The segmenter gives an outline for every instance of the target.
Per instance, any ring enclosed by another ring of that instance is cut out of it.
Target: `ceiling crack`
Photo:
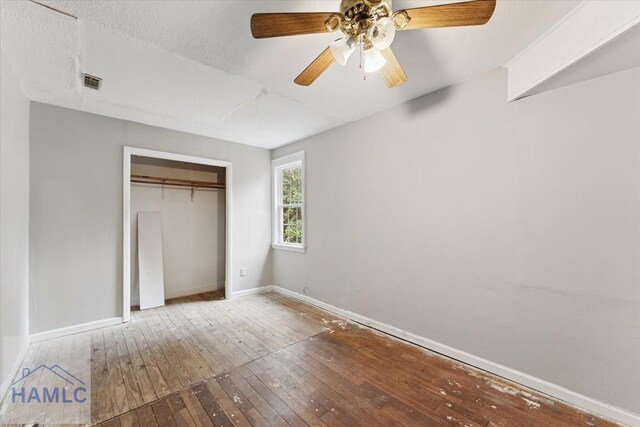
[[[79,18],[76,16],[61,10],[45,4],[39,2],[34,0],[28,0],[33,3],[53,11],[72,18],[77,20]]]
[[[251,103],[256,101],[263,96],[268,95],[268,90],[263,87],[256,95],[237,104],[233,106],[224,114],[218,118],[218,123],[221,123],[227,118],[245,106]]]

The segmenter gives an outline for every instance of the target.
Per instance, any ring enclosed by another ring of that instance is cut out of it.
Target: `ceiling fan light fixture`
[[[331,52],[339,64],[345,66],[349,58],[355,50],[357,45],[357,40],[353,37],[344,37],[334,41],[330,43]]]
[[[383,50],[390,47],[395,37],[396,28],[394,22],[390,18],[386,17],[380,19],[369,29],[368,38],[374,47],[380,50]]]
[[[387,62],[386,58],[382,55],[378,49],[373,47],[364,51],[364,73],[373,73],[379,71]]]

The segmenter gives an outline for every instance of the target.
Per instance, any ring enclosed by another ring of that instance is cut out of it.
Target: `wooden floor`
[[[72,361],[83,345],[90,346],[91,410],[92,423],[108,426],[232,426],[326,426],[393,426],[397,425],[428,426],[517,426],[576,425],[605,426],[614,425],[563,404],[425,350],[353,323],[279,294],[256,295],[233,300],[216,300],[220,295],[204,294],[175,301],[162,308],[133,312],[131,323],[33,344],[27,356],[30,366],[47,361]]]

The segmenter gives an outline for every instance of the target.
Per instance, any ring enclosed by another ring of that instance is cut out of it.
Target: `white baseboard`
[[[353,312],[339,308],[318,300],[278,286],[272,286],[274,291],[297,299],[375,329],[462,362],[490,373],[540,392],[594,414],[629,426],[640,426],[640,415],[631,412],[580,394],[563,387],[533,376],[434,341],[377,321]]]
[[[32,343],[59,337],[78,333],[88,331],[99,328],[111,326],[123,323],[123,317],[114,317],[101,320],[94,321],[62,328],[31,334],[30,339]]]
[[[30,342],[37,342],[50,339],[73,334],[87,331],[99,328],[111,326],[119,324],[123,322],[123,317],[116,317],[90,322],[33,334],[30,335]],[[234,292],[231,297],[232,299],[249,295],[255,294],[272,292],[274,287],[270,285]],[[185,293],[177,296],[191,295],[197,293],[213,290],[217,288],[210,286],[199,288],[192,288],[189,290],[184,290]],[[173,294],[165,294],[167,298],[174,298]],[[197,290],[196,293],[192,291]]]
[[[11,383],[22,366],[30,343],[30,336],[26,336],[24,341],[12,366],[6,378],[4,378],[0,387],[0,402],[2,402],[5,396],[9,389]],[[1,413],[0,418],[1,420]]]
[[[268,286],[264,286],[233,292],[231,295],[230,299],[233,299],[250,295],[266,293],[273,292],[275,287],[276,286],[270,285],[266,285]]]

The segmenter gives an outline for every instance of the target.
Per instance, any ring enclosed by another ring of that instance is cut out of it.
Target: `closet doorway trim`
[[[228,161],[186,155],[182,154],[125,146],[123,152],[123,275],[123,322],[130,322],[130,291],[131,287],[130,278],[131,267],[130,262],[130,238],[131,234],[130,225],[131,194],[131,156],[137,156],[199,164],[221,167],[225,167],[225,182],[226,186],[225,195],[225,298],[229,299],[233,293],[232,274],[232,225],[232,163]]]

